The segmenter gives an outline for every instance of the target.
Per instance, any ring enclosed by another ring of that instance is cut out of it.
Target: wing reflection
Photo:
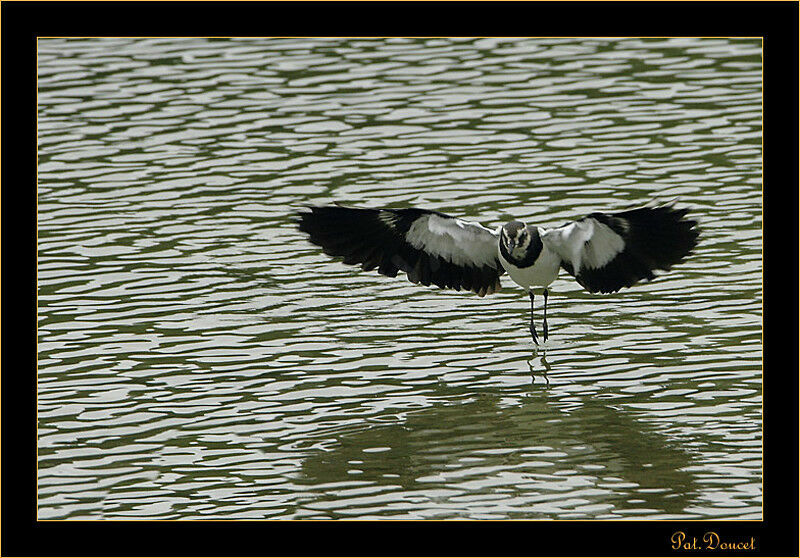
[[[408,416],[404,423],[371,424],[359,430],[342,434],[332,450],[313,454],[304,460],[302,484],[322,485],[352,481],[403,488],[404,493],[418,495],[442,490],[456,496],[468,509],[472,498],[484,501],[492,494],[495,502],[513,502],[505,515],[510,518],[624,516],[667,514],[674,517],[688,507],[697,488],[694,476],[686,470],[693,462],[692,455],[668,442],[656,429],[598,400],[560,401],[545,389],[519,399],[517,406],[495,395],[473,395],[459,404],[438,404]]]

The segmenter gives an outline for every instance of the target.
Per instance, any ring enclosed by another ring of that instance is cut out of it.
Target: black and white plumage
[[[686,218],[687,210],[670,206],[644,207],[616,213],[592,213],[582,218],[551,229],[526,225],[519,221],[511,221],[495,230],[438,212],[422,209],[359,208],[336,205],[309,208],[299,214],[298,227],[328,255],[342,257],[345,264],[360,264],[363,270],[377,269],[379,273],[392,277],[402,270],[411,282],[473,292],[481,296],[500,290],[500,276],[507,272],[513,281],[528,291],[531,301],[531,335],[538,346],[538,338],[533,322],[534,288],[543,288],[544,300],[544,339],[548,334],[546,315],[548,288],[563,268],[591,293],[610,293],[644,280],[654,279],[656,270],[668,270],[688,256],[696,246],[699,234],[696,221]]]
[[[500,288],[499,276],[504,272],[497,258],[497,233],[481,225],[464,221],[438,212],[414,208],[398,209],[365,209],[337,206],[310,207],[310,212],[300,213],[299,228],[328,255],[342,257],[345,264],[360,264],[363,270],[377,269],[383,275],[395,277],[399,271],[405,272],[410,282],[475,292],[481,296],[493,293]]]

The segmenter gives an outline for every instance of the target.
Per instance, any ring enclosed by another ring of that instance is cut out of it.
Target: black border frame
[[[0,556],[266,556],[432,556],[603,555],[626,556],[667,556],[675,554],[724,554],[719,552],[672,551],[670,537],[677,529],[699,538],[710,529],[726,538],[756,541],[756,549],[738,555],[798,556],[798,399],[797,322],[783,320],[788,308],[796,308],[796,285],[780,287],[779,280],[796,279],[798,182],[798,2],[164,2],[2,2],[2,135],[2,250],[2,349],[0,353],[2,408],[2,532]],[[248,36],[449,36],[735,36],[764,37],[764,454],[764,521],[518,522],[455,522],[161,521],[36,521],[35,419],[36,319],[35,315],[36,208],[36,36],[151,36],[155,35]]]

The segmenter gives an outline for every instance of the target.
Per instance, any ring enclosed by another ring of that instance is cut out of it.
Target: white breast
[[[561,263],[561,259],[556,253],[552,251],[544,244],[539,255],[533,266],[525,268],[520,268],[505,259],[499,251],[498,246],[498,257],[503,267],[513,281],[525,289],[529,290],[534,287],[545,287],[551,284],[557,278]]]

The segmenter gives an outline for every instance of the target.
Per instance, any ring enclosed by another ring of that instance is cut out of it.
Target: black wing
[[[562,267],[590,292],[610,293],[633,285],[639,281],[654,279],[654,270],[668,270],[688,256],[697,245],[699,233],[696,220],[686,219],[687,209],[675,209],[670,206],[644,207],[613,214],[593,213],[579,220],[545,232],[541,235],[543,243],[562,258]]]
[[[365,270],[377,269],[383,275],[395,277],[399,271],[405,272],[412,283],[476,292],[480,296],[493,293],[500,289],[499,277],[504,271],[497,257],[498,236],[495,232],[481,225],[461,220],[438,212],[414,208],[398,209],[378,208],[374,209],[337,206],[311,207],[299,214],[299,229],[308,234],[310,241],[323,248],[323,252],[331,256],[342,257],[345,264],[360,265]]]

